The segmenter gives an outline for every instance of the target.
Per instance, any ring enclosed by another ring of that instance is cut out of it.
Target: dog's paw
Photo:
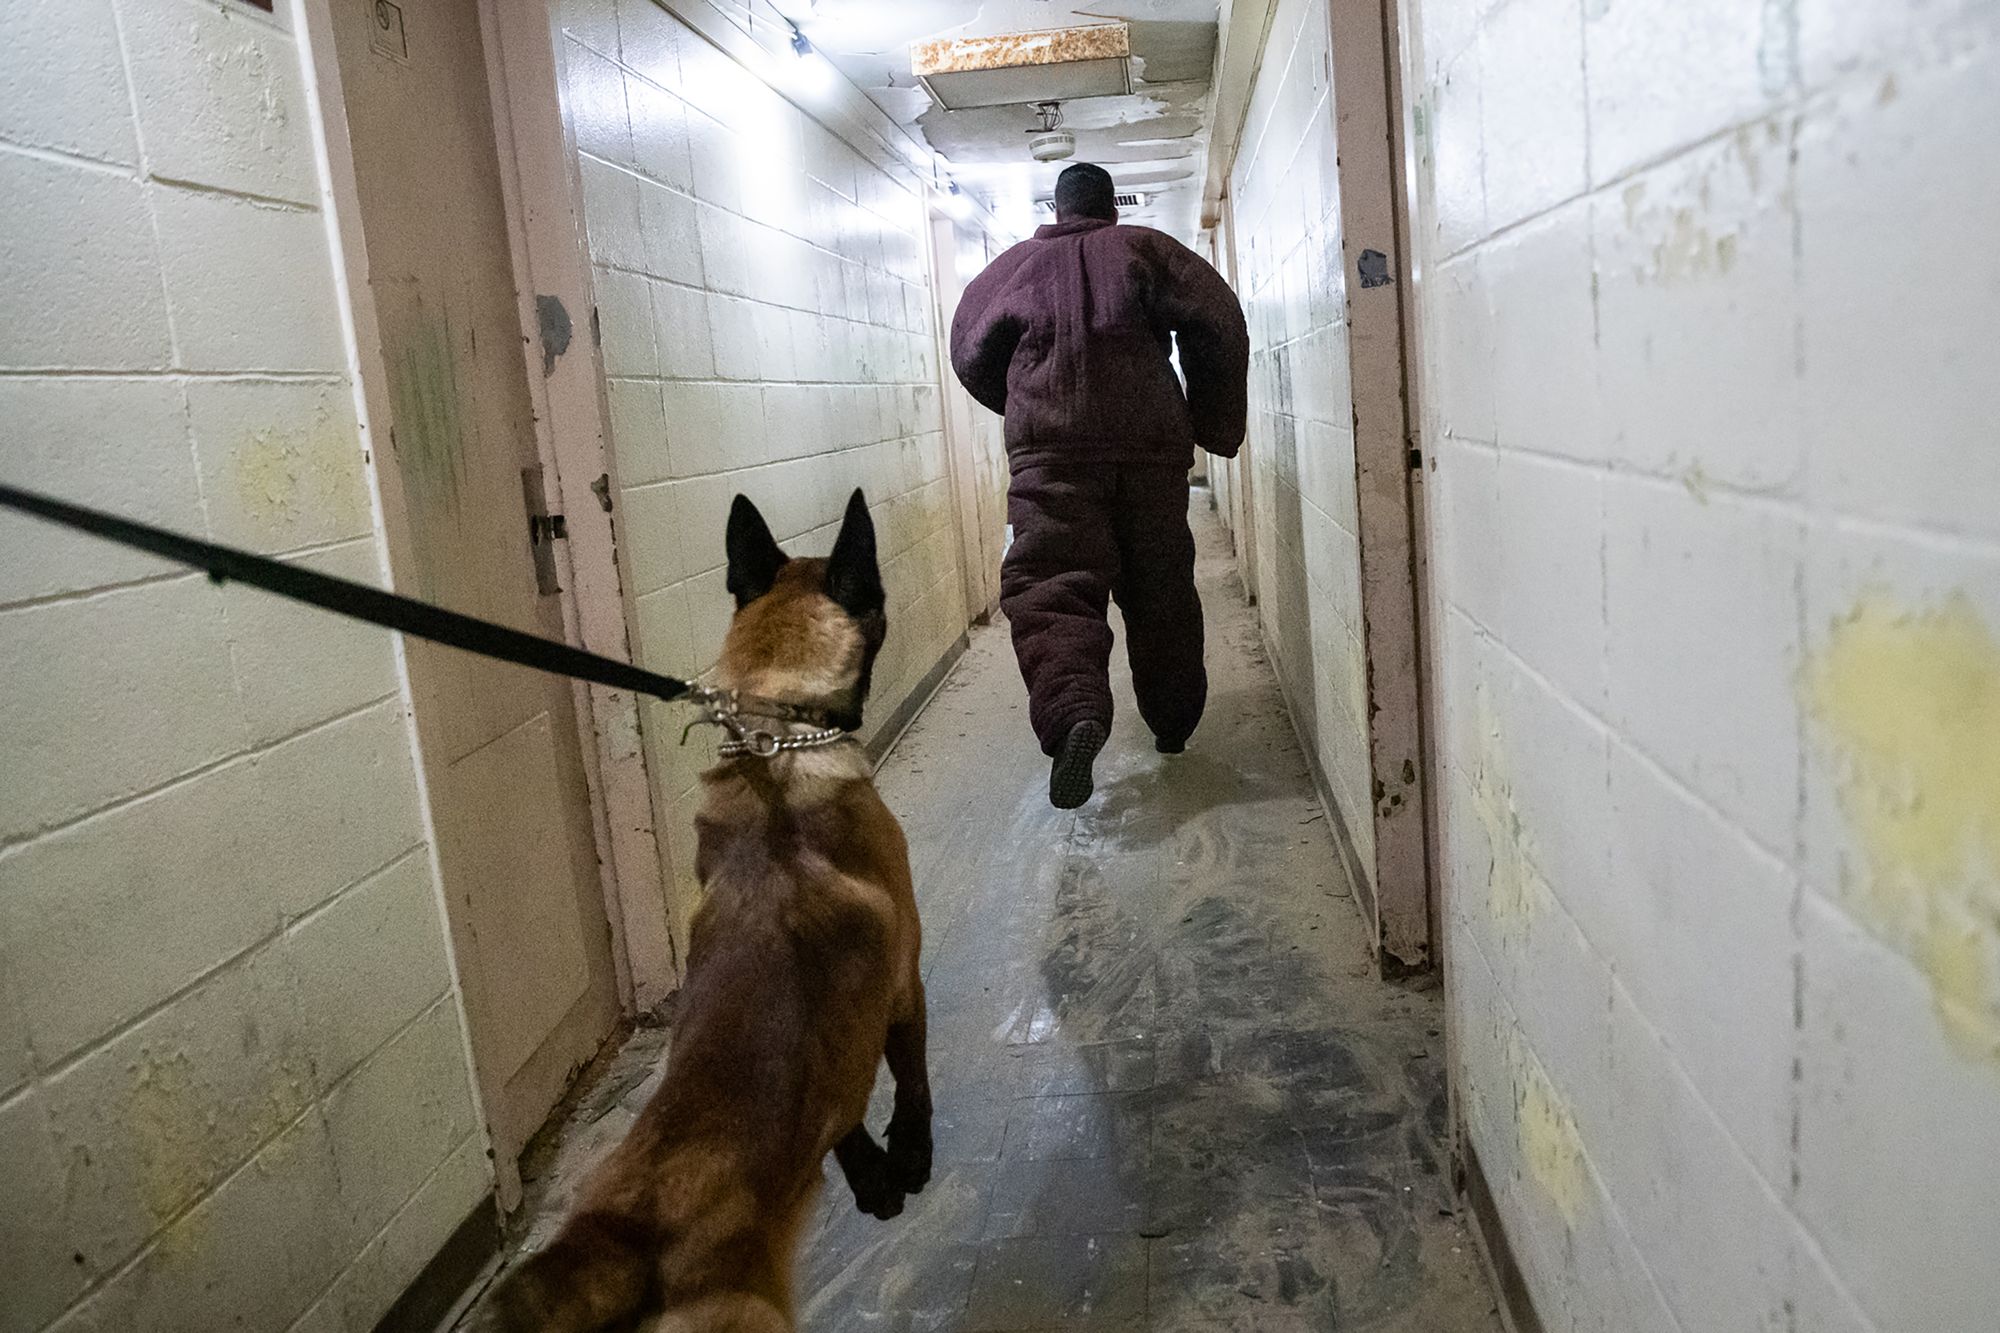
[[[892,1122],[887,1132],[887,1166],[890,1179],[906,1194],[919,1194],[931,1179],[933,1160],[933,1145],[929,1125],[921,1125],[911,1128],[902,1128]]]
[[[863,1169],[849,1173],[848,1179],[859,1211],[885,1221],[898,1216],[903,1210],[906,1191],[900,1187],[890,1159],[885,1157]]]

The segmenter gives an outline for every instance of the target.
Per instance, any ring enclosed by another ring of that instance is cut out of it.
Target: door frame
[[[973,455],[969,399],[950,370],[950,323],[960,290],[956,273],[957,225],[935,189],[924,187],[926,212],[925,247],[931,287],[934,343],[936,350],[944,449],[953,497],[952,511],[959,544],[963,606],[959,619],[962,626],[981,621],[991,612],[986,583],[986,559],[979,513],[978,474]],[[946,301],[946,283],[952,283],[950,301]]]
[[[630,663],[636,610],[621,568],[614,499],[619,493],[601,360],[595,337],[595,293],[586,245],[572,119],[562,94],[556,5],[512,0],[479,0],[527,369],[549,512],[563,515],[568,538],[553,543],[567,637],[572,645]],[[598,839],[600,871],[621,1003],[629,1016],[652,1012],[675,991],[683,974],[685,948],[673,934],[667,886],[671,879],[641,732],[640,698],[632,691],[576,682],[574,690]]]
[[[1364,645],[1367,663],[1377,952],[1384,975],[1428,971],[1433,959],[1432,769],[1427,744],[1426,650],[1417,546],[1420,450],[1407,308],[1415,303],[1410,293],[1409,229],[1404,190],[1396,0],[1328,4],[1332,94],[1353,416]]]

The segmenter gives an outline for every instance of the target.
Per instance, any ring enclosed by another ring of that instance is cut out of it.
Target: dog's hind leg
[[[870,1135],[865,1125],[856,1125],[834,1146],[834,1155],[853,1193],[859,1209],[881,1220],[893,1218],[902,1212],[905,1193],[891,1168],[890,1156]]]
[[[927,1071],[927,1024],[923,988],[919,981],[914,989],[911,1015],[888,1028],[884,1056],[896,1084],[894,1112],[886,1131],[888,1166],[893,1182],[907,1194],[919,1193],[930,1179],[932,1164],[932,1100]]]

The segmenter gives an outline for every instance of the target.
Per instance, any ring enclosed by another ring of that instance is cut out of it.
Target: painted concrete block
[[[709,329],[714,350],[716,374],[723,379],[750,380],[765,378],[758,333],[757,306],[749,301],[732,297],[716,297],[708,303]]]
[[[1597,1141],[1595,1160],[1637,1246],[1683,1328],[1784,1328],[1793,1249],[1807,1242],[1776,1191],[1743,1156],[1621,989],[1612,1001],[1612,1125]]]
[[[0,862],[0,918],[11,939],[35,939],[37,947],[9,954],[23,1018],[41,1060],[55,1062],[153,1006],[278,927],[286,913],[302,911],[416,843],[414,784],[395,708],[385,707],[298,739],[254,759],[241,760],[28,845]]]
[[[7,724],[0,729],[0,829],[11,835],[77,817],[114,800],[137,793],[241,749],[247,740],[228,651],[220,596],[203,580],[191,576],[80,600],[40,605],[8,612],[8,633],[0,636],[0,692]],[[106,650],[106,645],[145,645],[145,660]]]
[[[413,1195],[420,1183],[476,1133],[477,1124],[464,1057],[462,1030],[456,1006],[448,998],[433,1006],[374,1055],[326,1100],[324,1118],[339,1179],[340,1210],[320,1220],[322,1231],[335,1230],[352,1253],[373,1237]]]
[[[1479,34],[1481,141],[1488,226],[1496,230],[1545,211],[1580,194],[1586,186],[1586,117],[1581,6],[1564,0],[1513,0],[1490,11]]]
[[[429,858],[420,847],[357,884],[287,930],[278,948],[296,998],[300,1045],[318,1092],[328,1092],[397,1032],[448,992],[450,972]]]
[[[346,365],[333,289],[325,219],[317,213],[155,185],[149,191],[159,228],[161,259],[181,365],[196,370],[259,370],[343,372]]]
[[[673,475],[660,382],[650,379],[611,379],[605,381],[612,443],[619,459],[621,484],[628,487],[653,485]]]
[[[632,161],[639,171],[683,193],[694,188],[694,163],[688,130],[688,111],[679,97],[640,78],[626,77],[626,108],[632,117]]]
[[[615,0],[621,62],[638,75],[664,88],[673,89],[683,86],[679,53],[683,42],[695,39],[652,0]]]
[[[1975,1330],[1990,1322],[1989,1256],[2000,1241],[2000,1195],[1993,1190],[1990,1164],[2000,1159],[2000,1088],[1993,1051],[1969,1051],[1922,973],[1857,929],[1840,910],[1809,894],[1802,915],[1804,974],[1796,1204],[1801,1219],[1818,1237],[1833,1268],[1877,1327]]]
[[[2000,1033],[2000,934],[1986,909],[1995,867],[1977,851],[1990,836],[1979,794],[2000,788],[1991,771],[1991,699],[2000,677],[2000,552],[1952,540],[1827,517],[1809,526],[1804,581],[1807,651],[1795,687],[1805,730],[1802,868],[1808,888],[1844,908],[1864,929],[1938,979],[1940,1001],[1951,995],[1976,1048],[1979,1013]],[[1993,966],[1977,967],[1982,940]],[[1955,954],[1965,961],[1959,969],[1938,965]]]
[[[641,244],[636,254],[643,256],[643,266],[652,276],[697,287],[704,283],[703,255],[698,218],[702,207],[686,193],[647,181],[637,183]]]
[[[254,744],[274,742],[397,693],[393,637],[380,629],[329,615],[251,588],[228,584],[224,592],[233,656],[239,677],[244,717]],[[287,562],[377,587],[383,582],[379,553],[372,538],[363,539]]]
[[[641,226],[640,201],[642,186],[641,179],[617,166],[589,156],[578,157],[584,212],[592,259],[599,267],[601,288],[603,267],[639,270],[648,269],[648,239]]]
[[[709,299],[701,289],[657,281],[651,285],[654,328],[662,375],[669,378],[704,379],[715,377],[717,370],[710,322]]]
[[[1610,872],[1594,899],[1594,937],[1616,970],[1627,995],[1738,1151],[1773,1190],[1787,1182],[1794,1045],[1793,910],[1795,882],[1789,866],[1681,791],[1678,784],[1622,744],[1612,744],[1609,780],[1612,811]]]
[[[0,1104],[0,1158],[9,1163],[9,1187],[0,1193],[0,1282],[9,1297],[0,1307],[0,1327],[11,1333],[31,1333],[46,1326],[83,1290],[88,1279],[87,1264],[76,1263],[78,1252],[50,1221],[63,1215],[65,1199],[65,1173],[46,1125],[45,1097],[37,1089]]]
[[[625,75],[611,57],[572,41],[564,51],[571,125],[578,152],[605,163],[629,167],[634,161],[632,126],[627,101]]]
[[[316,1094],[312,1062],[302,1034],[297,1004],[281,956],[267,945],[85,1056],[46,1084],[47,1118],[56,1153],[69,1165],[60,1230],[80,1248],[93,1277],[108,1276],[155,1231],[171,1221],[305,1111]]]
[[[614,0],[562,0],[559,12],[562,31],[574,41],[606,56],[616,58],[621,50],[618,6]]]
[[[358,538],[372,531],[373,515],[351,389],[344,381],[195,381],[186,386],[187,411],[211,533],[216,540],[269,554]]]
[[[232,8],[126,0],[119,7],[135,105],[148,173],[156,177],[314,206],[320,190],[298,49],[291,37]]]
[[[1806,87],[1817,91],[1845,77],[1859,76],[1865,79],[1911,61],[1954,52],[1990,49],[2000,38],[2000,14],[1989,0],[1803,0],[1798,9],[1796,25],[1799,59]]]
[[[137,146],[129,113],[130,97],[111,0],[29,0],[10,6],[8,22],[10,41],[8,77],[0,88],[0,137],[10,142],[128,166],[137,165]]]
[[[721,207],[705,206],[698,210],[697,225],[705,285],[713,292],[739,296],[748,295],[750,287],[751,257],[761,251],[760,228]]]
[[[687,585],[678,583],[643,594],[635,602],[636,620],[635,629],[640,659],[651,669],[679,675],[689,671],[699,672],[711,664],[692,660]]]
[[[1761,115],[1795,87],[1795,37],[1784,19],[1729,0],[1702,0],[1668,6],[1609,3],[1585,7],[1584,39],[1588,81],[1592,178],[1597,184],[1620,179],[1638,167]]]
[[[1992,126],[2000,115],[2000,37],[1974,56],[1933,66],[1915,66],[1846,91],[1808,111],[1800,134],[1797,189],[1801,214],[1806,428],[1813,443],[1809,486],[1815,504],[1843,512],[1995,538],[2000,535],[2000,451],[1992,448],[1992,414],[1983,387],[2000,332],[2000,260],[1981,221],[2000,212],[2000,171],[1971,167],[1989,157]],[[1921,216],[1912,217],[1907,201],[1924,199]]]
[[[674,505],[673,488],[680,483],[664,482],[623,489],[619,501],[625,552],[634,596],[643,596],[683,577],[680,535],[673,526]]]
[[[1678,478],[1697,491],[1713,482],[1796,496],[1803,488],[1807,438],[1801,412],[1793,211],[1788,180],[1789,130],[1776,119],[1750,124],[1593,199],[1593,240],[1598,276],[1605,457]]]
[[[328,1219],[339,1217],[340,1177],[321,1117],[310,1113],[298,1119],[211,1194],[169,1226],[156,1244],[56,1327],[72,1333],[208,1327],[220,1309],[250,1327],[286,1328],[340,1269],[344,1252],[329,1243]]]
[[[0,235],[9,239],[0,252],[0,287],[9,293],[9,309],[17,313],[0,330],[0,365],[17,368],[150,369],[166,366],[170,355],[169,331],[159,273],[159,253],[144,186],[125,177],[14,152],[0,152]]]
[[[337,1321],[327,1326],[353,1333],[372,1329],[466,1217],[492,1190],[492,1172],[478,1135],[467,1138],[420,1186],[415,1194],[362,1249],[329,1290],[324,1303]]]
[[[1719,495],[1704,500],[1671,483],[1615,477],[1606,479],[1607,670],[1610,678],[1609,716],[1634,743],[1768,849],[1781,852],[1791,846],[1798,805],[1798,719],[1792,684],[1798,666],[1799,574],[1804,532],[1788,512]]]
[[[596,309],[605,375],[612,377],[653,377],[659,374],[659,359],[653,335],[651,285],[642,272],[595,268]]]
[[[179,386],[162,382],[28,378],[0,379],[0,419],[9,423],[10,441],[0,460],[0,473],[9,483],[92,504],[124,515],[190,532],[203,530],[201,497],[187,439],[185,415]],[[0,602],[25,600],[162,575],[175,567],[151,557],[55,527],[10,515],[0,521]]]
[[[673,474],[682,478],[723,471],[732,463],[732,444],[724,435],[725,428],[719,395],[721,386],[715,383],[667,381],[662,385],[666,429],[673,460]]]
[[[1604,453],[1596,320],[1596,278],[1591,252],[1591,203],[1581,200],[1504,235],[1484,250],[1480,261],[1492,322],[1492,375],[1498,443],[1508,448],[1593,460]]]
[[[1495,457],[1495,519],[1499,546],[1482,555],[1497,568],[1489,577],[1499,596],[1497,618],[1488,624],[1512,651],[1587,708],[1598,708],[1605,696],[1607,634],[1602,560],[1607,528],[1602,509],[1607,482],[1594,473],[1524,455],[1502,452]]]
[[[1492,320],[1478,254],[1457,257],[1439,265],[1430,276],[1430,301],[1437,314],[1426,327],[1430,373],[1425,383],[1434,397],[1434,412],[1445,433],[1455,438],[1491,443],[1496,441],[1493,372],[1494,350]]]

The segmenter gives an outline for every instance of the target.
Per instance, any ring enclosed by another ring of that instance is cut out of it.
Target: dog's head
[[[742,693],[825,709],[833,726],[859,730],[874,663],[886,631],[885,598],[877,557],[875,531],[861,490],[852,493],[832,554],[825,558],[787,558],[761,514],[745,496],[736,496],[726,529],[727,585],[738,605],[718,662],[719,683]]]

